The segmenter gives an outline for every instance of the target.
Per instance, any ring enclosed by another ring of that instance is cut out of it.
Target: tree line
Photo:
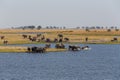
[[[21,29],[25,30],[26,29],[41,29],[43,27],[41,26],[37,26],[37,27],[33,25],[29,26],[24,26],[16,27],[12,27],[12,29]]]
[[[105,27],[103,26],[87,26],[77,27],[71,28],[63,26],[62,27],[56,26],[50,26],[42,27],[41,25],[37,26],[32,25],[30,26],[24,26],[16,27],[12,27],[12,29],[24,29],[22,30],[29,29],[39,29],[37,30],[44,29],[87,29],[85,30],[92,29],[114,29],[118,30],[118,27],[116,26]]]
[[[41,25],[37,26],[31,25],[33,26],[26,26],[14,27],[10,27],[13,29],[24,29],[22,30],[29,29],[39,29],[37,30],[44,29],[66,29],[66,27],[64,25],[63,27],[51,26],[42,27]]]

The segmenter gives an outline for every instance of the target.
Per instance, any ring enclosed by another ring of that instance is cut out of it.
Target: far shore
[[[120,44],[120,31],[115,31],[114,29],[110,31],[109,31],[105,29],[99,29],[97,30],[95,29],[87,31],[84,29],[70,29],[72,30],[66,29],[39,29],[41,30],[33,29],[35,30],[28,29],[24,30],[20,29],[3,29],[1,30],[0,31],[0,45],[17,44],[33,44],[50,43],[57,43],[59,42],[54,42],[54,39],[58,39],[59,41],[60,37],[57,35],[61,34],[63,35],[63,43],[69,43],[67,44],[71,43],[70,44],[74,43],[87,44]],[[33,37],[31,38],[38,36],[36,35],[42,33],[39,37],[37,37],[36,41],[30,41],[27,36],[27,38],[23,38],[22,34],[23,35],[25,35]],[[68,41],[64,40],[66,38],[70,39]],[[41,40],[41,39],[44,35],[44,40]],[[46,42],[47,39],[51,40],[48,42]],[[4,43],[4,41],[7,41],[7,43]],[[87,42],[86,39],[86,38],[88,38]]]
[[[34,30],[28,29],[23,30],[21,29],[0,29],[0,53],[11,53],[9,52],[14,53],[14,52],[17,53],[26,53],[27,51],[27,47],[23,47],[15,46],[13,45],[32,44],[46,44],[51,43],[49,44],[56,43],[54,44],[61,43],[59,40],[62,39],[62,43],[64,44],[120,44],[120,32],[119,30],[117,31],[113,29],[114,30],[109,31],[106,29],[95,29],[87,31],[84,29],[69,29],[71,30],[67,29],[39,29],[41,30],[33,29]],[[50,48],[45,51],[47,52],[56,52],[67,51],[67,49],[62,49]],[[56,39],[58,40],[57,42],[53,41]],[[35,39],[35,40],[32,39],[36,38]],[[67,40],[65,39],[66,37],[67,39]]]

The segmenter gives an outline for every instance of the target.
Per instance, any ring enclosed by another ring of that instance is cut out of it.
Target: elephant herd
[[[28,47],[27,50],[28,52],[37,53],[45,53],[47,51],[45,50],[51,47],[51,44],[46,44],[45,47]],[[85,50],[89,49],[89,46],[79,47],[81,46],[73,45],[69,45],[68,48],[69,51],[76,51],[81,50]],[[56,49],[65,49],[66,48],[64,44],[62,43],[57,43],[55,46]]]
[[[45,53],[47,51],[45,50],[51,47],[51,44],[45,44],[45,47],[35,47],[37,46],[32,47],[28,47],[27,50],[28,52],[37,53]],[[60,44],[56,44],[55,47],[56,49],[60,48],[58,49],[65,49],[65,45],[62,43]]]
[[[60,43],[64,41],[64,42],[68,42],[69,40],[69,38],[65,37],[64,39],[62,34],[57,35],[60,37],[58,38],[51,39],[44,36],[46,35],[43,34],[37,34],[34,36],[24,34],[21,36],[25,39],[27,39],[33,42],[35,41],[38,42],[42,42],[40,41],[45,42],[56,42],[54,43],[59,42],[60,42]]]
[[[89,48],[89,46],[79,47],[81,46],[73,45],[69,45],[69,50],[72,51],[84,50],[88,50]]]
[[[47,48],[50,48],[51,45],[50,44],[46,44],[45,47],[35,47],[37,46],[32,47],[28,47],[27,50],[28,52],[37,53],[45,53]]]
[[[46,52],[46,48],[44,47],[29,47],[27,48],[28,52],[37,53],[45,53]]]
[[[8,39],[7,41],[5,36],[0,36],[0,38],[3,42],[3,44],[8,44]]]
[[[64,49],[65,47],[65,46],[62,42],[61,44],[57,44],[56,43],[55,48]]]

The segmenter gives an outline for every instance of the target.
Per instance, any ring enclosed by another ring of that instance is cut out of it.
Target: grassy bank
[[[27,51],[27,47],[20,47],[8,46],[0,46],[0,52],[26,52]]]
[[[0,52],[3,53],[1,52],[6,53],[23,53],[27,52],[27,47],[21,47],[7,46],[0,46]],[[67,49],[58,49],[54,48],[50,48],[45,51],[47,52],[58,52],[67,51]]]
[[[44,34],[45,38],[48,38],[53,41],[55,38],[59,38],[58,37],[57,35],[59,34],[63,34],[63,38],[67,38],[65,37],[69,38],[69,43],[86,43],[85,41],[85,38],[88,37],[88,41],[87,43],[94,44],[119,44],[120,42],[120,37],[118,37],[118,42],[111,42],[115,36],[120,36],[120,31],[117,31],[113,30],[109,32],[106,30],[92,30],[88,32],[88,31],[77,29],[79,30],[74,29],[76,30],[70,30],[64,29],[66,30],[54,29],[49,29],[33,30],[23,30],[17,29],[19,30],[14,29],[16,30],[12,29],[3,29],[5,30],[0,30],[0,36],[5,36],[5,38],[4,39],[0,39],[0,45],[2,45],[4,40],[8,40],[8,44],[33,44],[46,43],[43,41],[37,42],[33,42],[28,39],[24,39],[22,36],[22,32],[23,34],[25,33],[29,33],[26,35],[31,35],[32,37],[36,36],[37,33],[46,33]],[[36,34],[31,34],[31,33],[35,33]]]

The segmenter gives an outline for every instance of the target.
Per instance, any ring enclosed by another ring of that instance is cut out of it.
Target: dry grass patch
[[[0,52],[26,52],[27,50],[27,48],[25,47],[20,47],[8,46],[0,46]]]
[[[9,44],[19,44],[34,43],[32,42],[31,41],[27,39],[23,39],[22,34],[17,34],[15,33],[23,32],[42,32],[46,33],[44,34],[46,38],[51,38],[49,39],[54,40],[54,38],[58,38],[57,34],[58,35],[59,34],[63,34],[64,38],[66,37],[70,39],[70,42],[85,42],[85,38],[88,37],[88,41],[93,41],[95,40],[108,42],[112,40],[115,36],[120,36],[120,31],[111,30],[113,31],[109,32],[108,31],[103,29],[104,30],[92,30],[89,32],[84,31],[86,30],[80,30],[76,29],[70,30],[64,29],[66,30],[52,29],[47,29],[35,30],[37,29],[33,30],[24,30],[16,29],[18,30],[14,29],[16,30],[12,29],[7,29],[3,30],[0,30],[0,36],[3,35],[1,36],[5,36],[5,40],[8,40]],[[35,34],[28,34],[26,35],[36,36],[37,33]],[[3,40],[0,40],[0,44],[3,44]],[[120,41],[120,38],[118,38],[118,41]]]

